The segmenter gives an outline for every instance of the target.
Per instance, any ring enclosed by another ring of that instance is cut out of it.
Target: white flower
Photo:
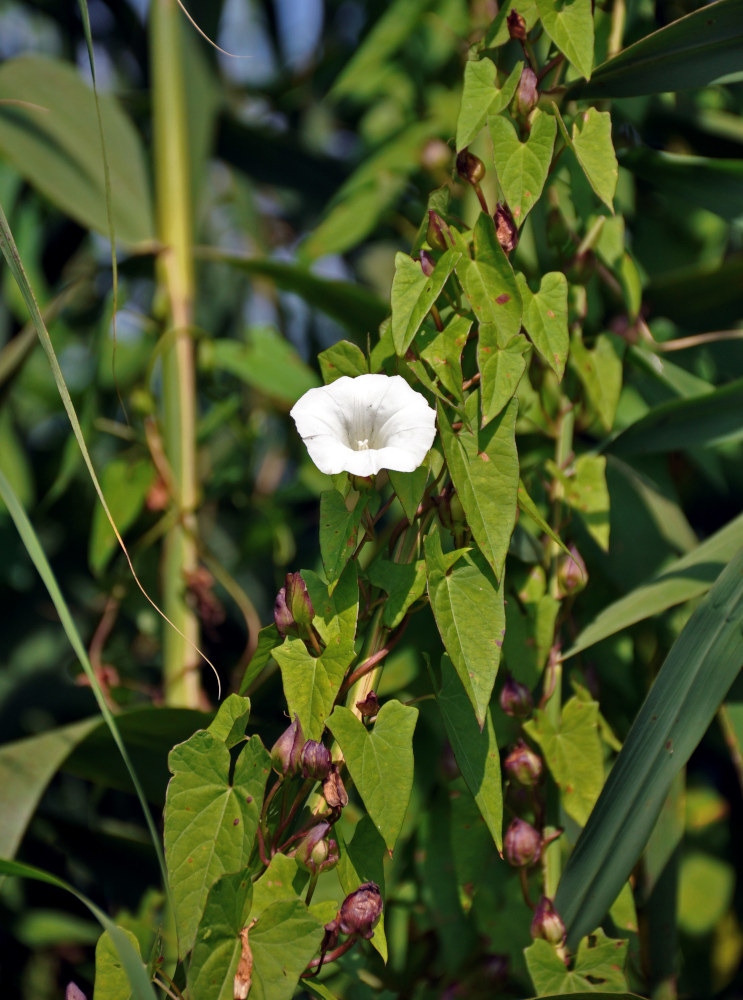
[[[435,412],[419,392],[415,392],[400,375],[365,374],[354,378],[343,376],[327,386],[311,389],[303,395],[291,410],[291,415],[314,463],[325,474],[335,474],[345,471],[361,476],[370,476],[385,468],[409,473],[421,465],[435,438]]]

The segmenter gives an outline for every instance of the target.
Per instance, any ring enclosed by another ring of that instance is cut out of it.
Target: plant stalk
[[[167,705],[197,707],[202,701],[196,648],[199,638],[198,621],[187,600],[186,576],[197,566],[196,511],[199,490],[196,466],[196,396],[194,350],[192,327],[195,279],[192,252],[192,204],[190,180],[181,15],[176,0],[153,0],[150,9],[150,53],[152,73],[154,151],[158,240],[162,247],[158,262],[158,279],[168,340],[162,356],[163,441],[174,484],[173,502],[177,515],[164,540],[161,569],[164,612],[183,635],[166,625],[163,646],[164,697]]]

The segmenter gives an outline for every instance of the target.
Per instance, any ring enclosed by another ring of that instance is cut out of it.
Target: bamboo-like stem
[[[196,401],[194,347],[191,333],[194,293],[192,217],[181,15],[175,0],[153,0],[150,9],[150,51],[152,72],[153,126],[158,238],[163,248],[158,261],[158,278],[162,292],[164,317],[173,331],[162,357],[163,409],[163,436],[166,456],[172,472],[178,516],[165,537],[162,560],[163,610],[184,636],[169,627],[165,627],[163,650],[164,691],[166,704],[193,707],[200,705],[200,683],[197,667],[198,621],[186,598],[186,575],[197,566],[197,552],[195,514],[198,496],[196,465]]]

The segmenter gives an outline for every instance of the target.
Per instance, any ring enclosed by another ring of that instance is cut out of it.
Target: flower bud
[[[363,883],[357,890],[346,897],[341,907],[339,915],[339,928],[342,933],[349,935],[356,935],[369,940],[373,935],[373,930],[382,914],[383,904],[379,888],[374,882]]]
[[[569,547],[570,555],[561,554],[558,564],[557,575],[558,597],[563,598],[580,591],[585,587],[588,577],[586,566],[577,548],[572,543]]]
[[[422,249],[419,256],[419,262],[423,273],[427,278],[432,274],[435,267],[436,262],[433,256],[429,251]]]
[[[295,713],[294,720],[279,738],[271,749],[271,759],[273,767],[278,773],[286,776],[296,774],[300,764],[301,752],[305,742],[301,724]]]
[[[530,67],[524,67],[517,88],[515,98],[515,108],[518,114],[525,118],[536,105],[538,98],[537,79],[536,75]]]
[[[348,804],[348,796],[341,778],[336,764],[332,764],[329,771],[328,775],[323,782],[322,789],[322,793],[330,809],[343,808]]]
[[[484,164],[476,155],[470,153],[467,149],[463,149],[457,156],[456,161],[456,169],[459,177],[473,185],[478,184],[484,177],[486,172]]]
[[[332,762],[330,751],[320,741],[308,740],[303,746],[300,757],[300,766],[303,777],[322,781],[328,776]]]
[[[426,236],[427,241],[432,248],[442,250],[446,250],[448,247],[446,236],[446,224],[442,218],[433,210],[429,210],[428,214],[429,218]]]
[[[548,897],[542,896],[537,906],[531,923],[530,932],[533,939],[541,938],[554,945],[562,945],[566,935],[566,928],[553,903]]]
[[[508,205],[504,203],[498,202],[496,206],[496,210],[494,214],[494,221],[497,239],[504,252],[509,253],[516,248],[518,241],[518,230]]]
[[[375,691],[370,691],[363,701],[356,702],[356,707],[363,718],[368,718],[376,716],[379,711],[379,701]]]
[[[526,821],[516,818],[510,824],[504,836],[504,851],[507,862],[514,867],[529,867],[537,863],[541,854],[541,834]]]
[[[526,23],[524,17],[513,8],[507,16],[507,25],[510,38],[515,40],[522,41],[526,41]]]
[[[543,768],[542,760],[535,752],[531,750],[523,740],[519,740],[507,756],[504,762],[504,768],[509,776],[520,784],[530,788],[538,784]]]
[[[309,627],[314,617],[314,609],[305,583],[300,573],[287,573],[284,586],[278,593],[274,606],[274,618],[277,629],[282,636],[289,634],[298,635],[302,626]]]
[[[504,713],[510,717],[520,719],[528,718],[533,710],[533,701],[531,693],[526,686],[514,680],[509,674],[500,693],[500,705]]]
[[[330,824],[323,821],[313,826],[300,842],[296,850],[295,855],[296,861],[314,875],[318,874],[335,866],[340,858],[336,840],[327,840],[327,835],[330,829]]]

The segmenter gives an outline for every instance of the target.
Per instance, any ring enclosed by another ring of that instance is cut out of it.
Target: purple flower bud
[[[279,738],[271,749],[271,759],[273,767],[278,773],[286,776],[296,774],[299,768],[301,752],[305,742],[301,724],[297,715],[295,713],[294,720]]]
[[[419,261],[423,274],[427,277],[432,274],[436,263],[435,259],[429,251],[422,249],[419,256]]]
[[[278,593],[274,607],[274,619],[279,633],[283,636],[289,634],[298,635],[301,627],[309,627],[314,617],[314,609],[305,583],[300,572],[286,574],[285,584]]]
[[[498,202],[496,206],[496,210],[494,214],[494,221],[497,239],[504,252],[509,253],[514,250],[518,243],[518,230],[509,207],[504,203]]]
[[[514,680],[509,674],[500,693],[500,705],[504,713],[510,717],[521,719],[529,717],[533,709],[533,700],[529,689],[524,685]]]
[[[536,75],[530,67],[524,67],[521,74],[515,97],[515,105],[517,113],[525,118],[535,106],[538,100],[537,79]]]
[[[584,562],[577,548],[571,544],[569,548],[571,555],[561,554],[558,564],[557,578],[558,590],[558,597],[562,598],[578,592],[584,588],[588,580],[588,573]]]
[[[379,701],[375,691],[370,691],[363,701],[356,702],[356,707],[363,718],[368,718],[376,716],[379,711]]]
[[[542,841],[540,833],[526,821],[516,818],[510,824],[504,836],[504,852],[507,862],[514,867],[529,867],[537,863],[541,854]]]
[[[379,888],[374,882],[363,883],[356,891],[346,897],[341,907],[339,915],[339,928],[342,933],[349,935],[353,935],[368,939],[373,936],[373,930],[382,914],[383,904]]]
[[[429,210],[428,214],[429,218],[426,237],[429,244],[433,249],[446,250],[448,246],[446,234],[448,228],[442,218],[434,210]]]
[[[484,164],[478,157],[471,153],[467,149],[463,149],[457,156],[456,161],[456,169],[459,177],[473,185],[478,184],[484,177],[486,172]]]
[[[336,764],[332,764],[328,775],[323,782],[322,789],[322,793],[328,805],[331,809],[344,808],[348,803],[348,796],[341,778]]]
[[[324,821],[313,826],[299,843],[295,853],[295,857],[298,863],[315,875],[334,866],[337,862],[339,857],[337,843],[333,840],[328,840],[327,835],[330,829],[330,824]]]
[[[524,741],[520,739],[504,760],[504,768],[509,776],[522,785],[533,788],[538,782],[542,772],[543,766],[541,758],[533,751],[528,746]]]
[[[72,981],[68,983],[65,994],[65,1000],[87,1000],[83,991]]]
[[[531,923],[530,932],[533,939],[541,938],[554,945],[562,945],[566,935],[566,928],[553,903],[548,897],[542,896],[537,906]]]
[[[526,22],[522,15],[518,13],[515,9],[512,9],[507,17],[507,24],[510,38],[515,40],[522,41],[526,40]]]
[[[328,776],[332,762],[330,751],[320,741],[308,740],[302,749],[300,757],[300,766],[303,778],[310,778],[323,781]]]

